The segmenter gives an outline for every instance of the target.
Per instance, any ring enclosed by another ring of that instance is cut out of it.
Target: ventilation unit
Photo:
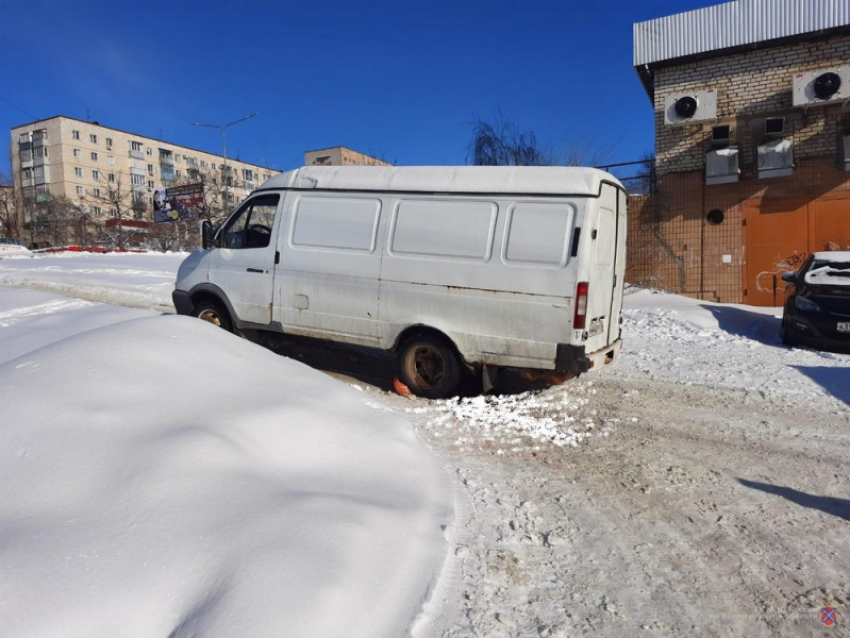
[[[702,91],[697,91],[689,93],[682,93],[668,96],[665,101],[665,125],[682,125],[717,119],[717,107],[716,92],[712,89]]]
[[[793,141],[787,138],[768,141],[758,146],[757,150],[758,158],[758,176],[761,180],[763,178],[784,177],[791,176],[794,170],[793,151]]]
[[[738,182],[740,173],[739,165],[738,150],[737,146],[729,146],[729,147],[717,149],[706,154],[706,185],[714,185]]]
[[[793,79],[793,102],[794,106],[808,107],[814,105],[825,103],[831,103],[850,99],[850,67],[836,67],[838,68],[823,69],[815,71],[796,73]]]

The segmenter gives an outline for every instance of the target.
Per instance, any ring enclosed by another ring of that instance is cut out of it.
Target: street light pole
[[[221,125],[194,122],[190,124],[194,126],[200,126],[220,129],[222,134],[223,160],[224,158],[223,171],[223,185],[227,185],[225,181],[228,175],[227,170],[227,160],[226,137],[226,129],[234,125],[257,116],[257,112],[248,115],[235,121]]]

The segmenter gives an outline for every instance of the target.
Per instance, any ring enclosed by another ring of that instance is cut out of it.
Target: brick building
[[[741,0],[634,25],[635,67],[654,106],[656,142],[656,185],[652,194],[632,198],[629,249],[629,279],[712,301],[761,305],[782,305],[785,285],[778,277],[815,250],[850,249],[850,5],[846,0]]]

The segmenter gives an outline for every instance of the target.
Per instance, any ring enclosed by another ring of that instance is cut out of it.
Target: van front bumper
[[[558,344],[556,354],[556,370],[566,372],[586,372],[592,369],[598,369],[613,362],[619,356],[622,340],[618,339],[604,348],[592,353],[586,353],[584,346],[578,346],[567,344]]]
[[[188,292],[180,290],[174,290],[172,293],[172,298],[177,314],[182,315],[187,315],[191,314],[192,308],[192,304],[190,296]]]

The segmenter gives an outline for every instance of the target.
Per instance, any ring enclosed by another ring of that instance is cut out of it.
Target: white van
[[[273,177],[251,194],[214,233],[205,222],[203,249],[188,256],[179,269],[173,299],[178,313],[196,316],[237,332],[260,330],[300,335],[377,348],[398,354],[400,379],[417,395],[434,398],[451,395],[464,371],[481,371],[487,387],[500,367],[519,367],[525,376],[555,383],[614,361],[620,349],[620,317],[626,258],[627,197],[621,182],[596,169],[557,167],[305,167]]]

